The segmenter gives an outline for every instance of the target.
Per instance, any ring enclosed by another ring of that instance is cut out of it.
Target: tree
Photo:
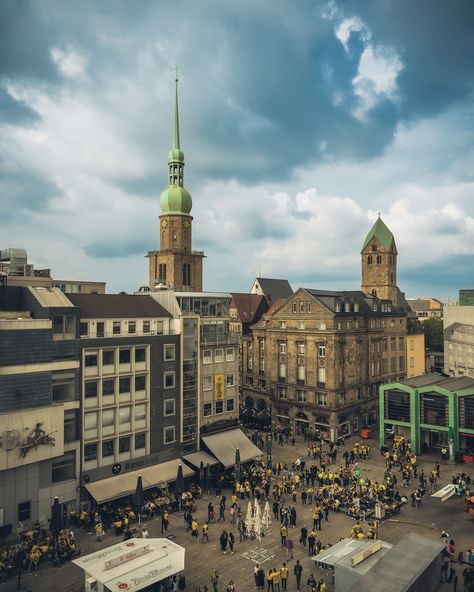
[[[443,320],[434,316],[423,321],[422,325],[425,335],[425,345],[426,349],[433,351],[443,351],[444,347]]]

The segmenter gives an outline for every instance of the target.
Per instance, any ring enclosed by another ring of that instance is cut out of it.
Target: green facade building
[[[451,460],[455,460],[457,452],[474,453],[474,379],[466,377],[449,378],[436,373],[431,373],[399,382],[382,385],[379,390],[380,441],[383,445],[387,438],[393,435],[401,435],[411,442],[416,453],[421,454],[431,449],[448,448]]]

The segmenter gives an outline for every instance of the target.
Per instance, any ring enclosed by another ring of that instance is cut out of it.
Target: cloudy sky
[[[360,248],[379,211],[397,239],[400,286],[408,296],[456,297],[459,287],[474,287],[474,3],[470,0],[301,0],[293,3],[286,0],[141,0],[1,0],[0,13],[0,248],[23,247],[36,267],[52,267],[55,277],[106,280],[109,292],[130,291],[147,282],[147,251],[158,248],[159,193],[167,184],[167,154],[172,142],[173,65],[180,64],[181,140],[186,159],[185,184],[193,195],[194,249],[205,249],[205,290],[248,291],[256,275],[288,278],[293,286],[355,290],[360,284]]]

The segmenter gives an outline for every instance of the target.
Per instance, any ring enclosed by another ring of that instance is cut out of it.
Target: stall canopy
[[[219,464],[219,460],[204,451],[199,451],[194,453],[189,454],[182,457],[183,461],[200,470],[201,462],[204,468],[208,465],[213,466]]]
[[[133,538],[72,561],[85,571],[85,580],[93,579],[110,590],[138,591],[181,571],[184,569],[185,549],[172,541],[163,538],[153,539],[137,539]]]
[[[139,470],[129,472],[97,481],[85,484],[85,487],[90,494],[98,503],[102,503],[130,495],[134,494],[136,490],[138,476],[141,475],[144,490],[159,486],[163,482],[170,483],[175,481],[177,476],[178,467],[181,463],[181,459],[176,459],[170,461],[142,468]],[[188,477],[194,474],[194,470],[184,464],[183,469],[183,474],[184,478]]]
[[[263,452],[256,446],[249,439],[239,428],[204,436],[201,439],[215,457],[217,457],[224,467],[228,468],[235,465],[236,449],[239,449],[241,462],[245,462],[256,459],[263,456]]]

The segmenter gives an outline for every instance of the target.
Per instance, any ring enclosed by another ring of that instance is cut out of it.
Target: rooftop
[[[413,388],[420,388],[428,386],[435,386],[454,392],[466,389],[474,388],[474,379],[466,376],[456,377],[447,377],[437,373],[429,373],[402,381],[400,383]]]
[[[157,318],[171,318],[170,313],[154,299],[148,295],[83,294],[68,294],[68,298],[74,306],[79,307],[81,311],[81,317],[86,318],[144,318],[148,317]]]

